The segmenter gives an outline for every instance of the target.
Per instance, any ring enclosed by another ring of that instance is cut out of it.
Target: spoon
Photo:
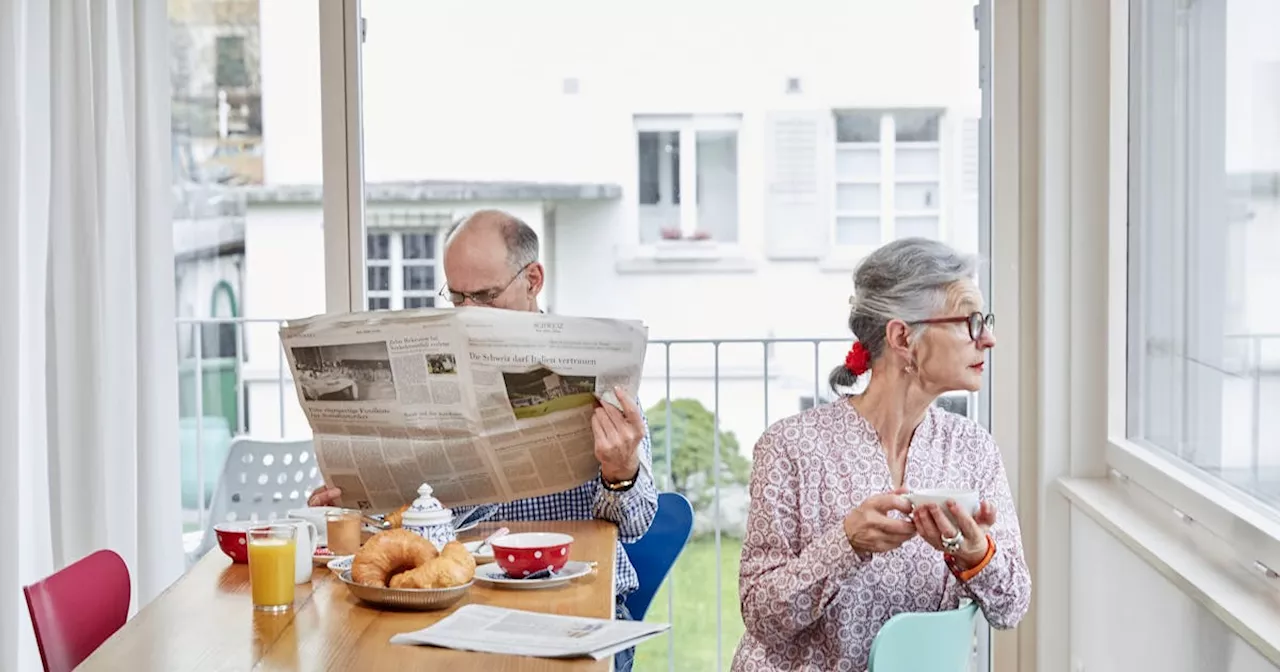
[[[501,527],[487,537],[477,546],[476,551],[477,554],[481,554],[481,551],[487,546],[491,546],[491,542],[495,539],[505,535],[509,533],[509,529],[506,527]]]
[[[557,571],[553,571],[548,567],[530,574],[522,578],[522,580],[541,579],[547,579],[554,578],[565,571],[564,569]],[[585,563],[589,569],[595,569],[598,563],[595,561]]]

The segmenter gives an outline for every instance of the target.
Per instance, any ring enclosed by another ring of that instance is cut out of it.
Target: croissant
[[[409,530],[401,529],[394,529],[377,533],[365,543],[355,555],[352,561],[351,573],[352,580],[360,584],[386,588],[388,579],[397,574],[422,566],[436,558],[438,554],[434,546],[427,540]]]
[[[386,515],[384,520],[389,523],[389,529],[401,528],[403,525],[403,514],[411,507],[407,504]]]
[[[475,560],[462,544],[456,541],[450,541],[441,550],[439,556],[414,569],[393,576],[390,581],[390,588],[421,589],[432,589],[449,588],[463,585],[473,580],[476,566]]]

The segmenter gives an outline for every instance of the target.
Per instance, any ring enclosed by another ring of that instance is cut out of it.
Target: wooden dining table
[[[534,590],[493,589],[476,580],[465,599],[447,610],[418,612],[386,610],[358,601],[327,567],[315,566],[311,582],[297,585],[292,609],[278,615],[255,610],[251,602],[248,565],[232,563],[219,549],[214,549],[164,592],[143,608],[76,669],[82,672],[129,670],[136,671],[192,672],[210,670],[427,670],[507,672],[609,671],[612,660],[562,660],[466,652],[433,647],[389,644],[391,636],[427,627],[468,603],[574,616],[614,618],[616,526],[604,521],[486,523],[459,537],[464,541],[480,538],[502,525],[514,532],[531,531],[561,532],[574,536],[570,559],[597,563],[593,573],[559,587]]]

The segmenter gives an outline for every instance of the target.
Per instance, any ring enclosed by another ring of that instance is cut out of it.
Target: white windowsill
[[[1280,580],[1268,579],[1244,566],[1235,558],[1224,553],[1216,557],[1208,548],[1228,549],[1218,540],[1206,545],[1198,544],[1190,531],[1179,530],[1177,520],[1171,513],[1168,521],[1161,521],[1135,500],[1126,487],[1108,479],[1066,478],[1058,480],[1058,489],[1080,512],[1090,517],[1143,560],[1190,597],[1200,604],[1274,664],[1280,665],[1280,603],[1277,599]]]
[[[665,241],[621,249],[615,265],[616,272],[624,274],[699,273],[752,273],[758,266],[754,260],[746,257],[740,245],[716,242],[709,240],[682,240],[678,241]]]
[[[1167,505],[1179,511],[1231,544],[1241,556],[1280,571],[1280,522],[1229,492],[1229,486],[1215,482],[1211,476],[1194,473],[1167,453],[1146,448],[1122,437],[1111,437],[1106,448],[1106,463]]]

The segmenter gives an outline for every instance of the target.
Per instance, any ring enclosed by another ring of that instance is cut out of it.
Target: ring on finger
[[[962,533],[958,531],[953,536],[947,537],[942,537],[941,541],[943,546],[943,550],[948,553],[953,555],[959,551],[964,538]]]

